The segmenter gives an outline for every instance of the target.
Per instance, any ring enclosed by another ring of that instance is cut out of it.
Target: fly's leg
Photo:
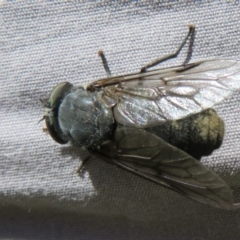
[[[111,75],[110,69],[107,62],[106,58],[102,50],[99,50],[98,53],[99,56],[101,57],[102,63],[107,75],[107,77],[110,77]]]
[[[90,155],[87,156],[83,159],[81,164],[78,168],[76,172],[79,176],[81,176],[83,172],[83,168],[87,162],[90,158]]]
[[[189,37],[190,36],[191,36],[188,53],[186,59],[183,64],[186,64],[189,60],[191,57],[192,48],[194,40],[195,25],[189,25],[189,29],[188,33],[178,48],[176,52],[162,57],[155,60],[151,62],[143,67],[142,67],[140,72],[145,72],[147,69],[159,64],[170,59],[175,58],[176,58],[182,49],[183,47],[186,43]]]
[[[194,25],[190,25],[189,28],[189,32],[191,27],[193,28],[191,33],[190,34],[189,45],[187,55],[184,62],[183,61],[183,65],[186,65],[190,60],[192,56],[192,54],[193,50],[192,52],[194,42],[195,34],[195,27]]]

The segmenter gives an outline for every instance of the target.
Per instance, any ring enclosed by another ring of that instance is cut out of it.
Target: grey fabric
[[[70,146],[61,146],[54,142],[48,134],[41,132],[45,122],[38,123],[44,110],[38,98],[47,97],[54,85],[63,81],[69,81],[75,84],[83,84],[106,76],[97,52],[100,48],[105,51],[113,75],[139,71],[141,66],[158,57],[174,51],[187,32],[187,25],[193,22],[196,26],[196,35],[192,60],[217,57],[239,60],[240,52],[239,41],[240,37],[239,6],[238,1],[176,1],[89,1],[61,2],[57,1],[25,2],[12,3],[0,0],[0,57],[1,61],[0,74],[1,81],[0,90],[0,131],[0,239],[53,239],[177,239],[240,239],[240,211],[228,211],[216,209],[191,201],[177,194],[122,170],[95,157],[87,163],[83,176],[77,176],[76,171],[86,153]],[[220,149],[202,161],[222,176],[236,192],[236,200],[240,201],[240,162],[239,153],[240,113],[239,108],[240,94],[237,93],[216,107],[225,121],[226,127],[225,141]],[[181,64],[186,54],[186,47],[178,58],[166,63],[168,65]]]

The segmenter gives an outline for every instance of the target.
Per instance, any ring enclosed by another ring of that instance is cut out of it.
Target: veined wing
[[[114,163],[118,166],[133,173],[177,192],[187,197],[202,203],[216,207],[232,210],[239,208],[239,204],[234,204],[232,191],[220,177],[201,163],[181,150],[167,143],[163,140],[145,130],[141,129],[123,127],[116,130],[114,142],[109,142],[103,145],[97,150],[100,154],[105,156],[110,161]]]
[[[184,66],[174,67],[151,71],[143,73],[120,76],[99,80],[91,85],[97,87],[102,87],[103,91],[103,100],[106,105],[110,106],[114,106],[114,116],[117,122],[127,126],[132,126],[141,128],[155,126],[162,122],[169,120],[177,120],[211,107],[224,99],[240,88],[240,62],[229,60],[214,59],[194,63]]]

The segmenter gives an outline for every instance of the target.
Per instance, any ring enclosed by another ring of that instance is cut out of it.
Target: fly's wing
[[[221,60],[217,59],[198,62],[182,66],[155,70],[144,73],[121,76],[96,81],[92,85],[96,87],[102,87],[103,91],[103,102],[110,107],[114,107],[114,116],[116,121],[121,124],[127,126],[132,126],[142,128],[151,127],[168,120],[175,120],[180,119],[192,114],[200,112],[205,109],[210,108],[221,101],[240,88],[240,62],[229,60]]]
[[[152,134],[142,129],[125,128],[117,128],[114,142],[107,142],[97,151],[109,161],[118,165],[118,166],[156,183],[175,191],[199,202],[216,207],[226,209],[235,209],[233,202],[233,196],[232,191],[220,177],[191,156],[177,148],[167,143],[163,140]]]

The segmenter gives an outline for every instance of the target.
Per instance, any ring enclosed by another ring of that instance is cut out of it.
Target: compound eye
[[[58,115],[59,107],[64,98],[67,94],[71,92],[72,88],[73,85],[68,82],[63,82],[55,87],[51,93],[49,98],[48,101],[48,108],[51,109],[51,113],[45,116],[45,120],[48,131],[53,139],[57,142],[61,144],[65,144],[69,141],[68,137],[64,135],[60,128],[58,120]]]

